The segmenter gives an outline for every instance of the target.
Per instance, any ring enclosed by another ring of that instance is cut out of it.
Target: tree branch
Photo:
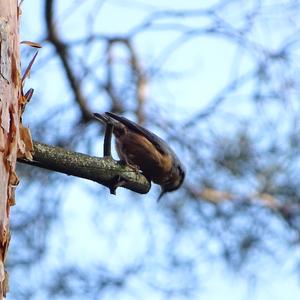
[[[86,122],[90,120],[92,116],[87,104],[87,100],[82,91],[78,78],[76,77],[71,65],[67,46],[60,38],[55,26],[54,21],[54,0],[47,0],[45,4],[45,17],[47,33],[47,38],[50,43],[54,46],[58,56],[60,59],[67,78],[74,94],[76,101],[80,108],[82,116],[82,120]]]
[[[128,166],[116,161],[110,157],[99,158],[80,153],[75,152],[58,147],[48,145],[37,142],[33,142],[34,148],[33,161],[22,158],[17,159],[19,162],[36,166],[50,170],[91,180],[101,184],[109,188],[111,193],[114,194],[117,187],[121,186],[138,193],[145,194],[150,190],[151,184],[141,173],[139,173]]]

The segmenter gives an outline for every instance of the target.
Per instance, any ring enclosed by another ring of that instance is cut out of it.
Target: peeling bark
[[[20,107],[19,103],[22,97],[21,87],[19,45],[19,8],[16,0],[0,0],[0,300],[6,295],[8,287],[8,276],[4,266],[10,239],[9,220],[10,206],[15,203],[14,194],[15,187],[18,183],[18,178],[15,171],[18,149],[20,142],[19,124],[20,122]]]

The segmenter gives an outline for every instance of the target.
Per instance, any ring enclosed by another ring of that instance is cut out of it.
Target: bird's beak
[[[161,192],[157,200],[158,203],[160,200],[166,192],[166,191],[162,188]]]

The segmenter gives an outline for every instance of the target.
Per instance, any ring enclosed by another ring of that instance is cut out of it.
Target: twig
[[[106,124],[106,127],[104,140],[103,153],[104,157],[111,157],[111,142],[113,130],[113,124],[108,124],[110,123]]]

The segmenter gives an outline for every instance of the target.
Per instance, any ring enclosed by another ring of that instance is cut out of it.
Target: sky
[[[194,43],[187,43],[164,63],[164,67],[169,70],[182,70],[185,74],[178,85],[166,82],[165,91],[161,94],[161,83],[154,83],[151,89],[151,97],[155,98],[159,89],[159,104],[165,107],[166,114],[171,103],[178,110],[183,111],[192,116],[196,109],[199,110],[199,104],[205,106],[226,83],[228,79],[232,74],[231,63],[236,54],[236,48],[227,42],[204,37],[199,40],[199,47],[195,47]],[[300,291],[298,276],[293,270],[294,257],[289,257],[285,264],[279,265],[274,261],[268,261],[259,271],[259,281],[253,282],[248,278],[230,273],[221,262],[204,262],[200,269],[204,274],[205,282],[201,283],[204,287],[193,299],[212,300],[279,300],[284,299],[293,300],[299,299]],[[94,239],[94,235],[99,234],[99,228],[95,228],[90,216],[94,209],[95,202],[86,192],[86,188],[94,189],[94,185],[73,178],[74,184],[66,195],[62,211],[62,219],[64,231],[64,238],[68,240],[66,247],[72,253],[71,257],[66,256],[65,259],[80,261],[83,265],[97,259],[101,248],[101,256],[105,257],[111,253],[111,244]],[[99,19],[95,25],[113,33],[120,30],[125,32],[145,17],[140,9],[135,9],[142,3],[147,4],[151,10],[151,1],[101,1],[101,11]],[[132,240],[127,240],[126,236],[144,236],[143,232],[138,231],[140,219],[138,208],[131,208],[129,220],[123,220],[121,225],[117,213],[112,212],[107,215],[98,216],[102,221],[107,231],[120,227],[120,231],[126,233],[125,239],[121,233],[117,242],[123,246],[125,256],[118,259],[130,259]],[[41,11],[43,1],[25,0],[22,9],[23,13],[21,30],[22,40],[29,40],[38,42],[43,31]],[[39,98],[44,99],[43,95],[52,94],[54,99],[61,97],[70,98],[64,87],[65,80],[57,80],[56,90],[47,87],[39,88],[41,79],[45,82],[53,79],[53,73],[57,68],[56,63],[51,63],[47,68],[47,72],[42,73],[36,78],[33,71],[30,81],[30,86],[34,87]],[[159,52],[163,43],[170,43],[154,32],[136,39],[138,43],[145,45],[144,55],[151,57],[160,57]],[[65,17],[67,25],[70,12],[72,10],[72,18],[77,17],[79,25],[85,21],[79,19],[83,9],[88,9],[84,4],[78,5],[79,1],[73,1],[73,4],[64,9],[65,4],[70,2],[59,1],[61,16]],[[198,1],[165,1],[160,1],[161,6],[177,8],[185,7],[188,3],[190,8],[199,6]],[[145,209],[152,209],[153,225],[162,227],[157,204],[144,202],[140,205]],[[56,241],[53,234],[53,257],[48,260],[54,265],[59,262],[56,258],[60,252],[61,239]],[[70,27],[67,33],[69,39],[80,36],[81,30],[83,35],[87,26],[78,26],[77,30],[72,30],[73,23],[70,22]],[[126,200],[107,195],[108,201],[114,201],[111,209],[116,209],[120,200],[126,202],[129,193],[121,191],[119,194]],[[55,107],[55,102],[42,103],[40,111],[32,110],[36,117],[40,114],[45,115],[48,109]],[[240,59],[242,67],[235,72],[241,72],[250,65],[246,57]],[[74,199],[85,198],[85,206],[74,206]],[[143,299],[161,299],[145,290]],[[49,49],[41,49],[41,58],[49,53]],[[140,248],[134,249],[142,254],[144,250],[144,245],[141,241]],[[116,299],[135,299],[129,294],[128,298],[119,295]],[[94,245],[88,251],[85,246],[86,242]],[[30,128],[30,115],[24,120]],[[80,240],[77,235],[79,231],[83,232]],[[156,43],[153,43],[153,35],[157,36]],[[170,32],[170,39],[177,38]],[[160,235],[167,234],[161,229]],[[156,189],[150,194],[155,196]],[[34,11],[36,18],[31,18]],[[146,235],[144,243],[148,243]],[[295,257],[300,255],[295,252]],[[45,270],[41,269],[41,275]]]

